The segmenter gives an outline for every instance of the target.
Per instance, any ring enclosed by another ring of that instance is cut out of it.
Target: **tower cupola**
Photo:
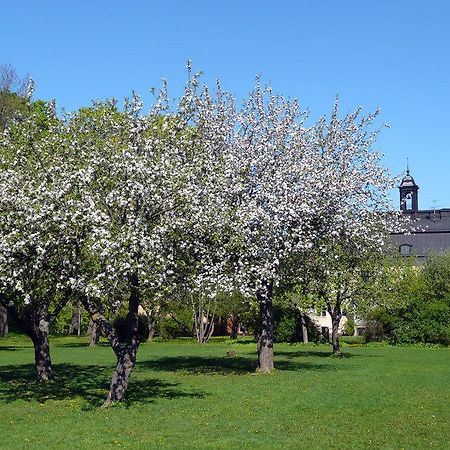
[[[418,211],[418,194],[419,186],[415,183],[414,178],[410,175],[409,166],[408,164],[405,177],[403,178],[399,187],[400,195],[400,210],[405,211]]]

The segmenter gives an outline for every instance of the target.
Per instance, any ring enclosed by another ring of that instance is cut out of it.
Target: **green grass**
[[[276,344],[276,371],[269,375],[255,374],[256,353],[254,342],[232,343],[227,340],[217,340],[205,346],[187,341],[145,343],[141,346],[126,403],[105,410],[99,408],[106,395],[115,358],[106,344],[95,348],[86,347],[87,338],[52,338],[52,357],[57,380],[49,384],[34,383],[33,350],[29,341],[19,335],[0,340],[0,448],[104,448],[115,447],[138,448],[318,448],[449,448],[449,350],[439,348],[345,347],[343,358],[329,357],[329,346]],[[236,357],[226,357],[226,351],[236,350]]]

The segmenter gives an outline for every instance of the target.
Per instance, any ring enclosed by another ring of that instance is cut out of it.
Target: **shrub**
[[[346,322],[343,329],[343,334],[346,336],[353,336],[355,331],[355,324],[354,320],[349,318]]]
[[[279,305],[274,305],[275,328],[274,333],[275,342],[303,342],[300,313],[296,310],[292,308]],[[306,325],[308,332],[308,338],[309,342],[319,342],[321,338],[321,334],[320,331],[314,323],[307,316],[306,321]]]
[[[368,341],[378,341],[387,338],[391,344],[430,343],[450,345],[450,304],[449,300],[428,298],[427,300],[419,299],[414,299],[405,306],[389,309],[380,307],[373,311],[367,324],[366,335]]]
[[[161,320],[157,330],[157,334],[163,339],[175,339],[181,337],[192,337],[193,333],[191,329],[184,323],[180,321],[171,315],[168,315]]]
[[[300,333],[301,333],[298,313],[291,309],[278,306],[275,306],[274,309],[275,323],[275,327],[274,334],[275,342],[298,342],[302,340]]]

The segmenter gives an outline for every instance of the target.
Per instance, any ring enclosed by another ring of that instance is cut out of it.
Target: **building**
[[[423,264],[427,256],[434,253],[440,253],[446,251],[450,251],[450,208],[425,210],[419,210],[419,188],[407,167],[406,176],[402,179],[399,189],[400,198],[399,207],[403,214],[409,217],[411,221],[408,234],[402,233],[394,233],[390,235],[395,248],[401,256],[414,256],[418,265]],[[323,311],[319,314],[312,312],[309,315],[311,319],[322,332],[322,336],[328,336],[332,326],[331,317],[327,312]],[[355,335],[363,334],[365,330],[365,322],[359,319],[355,319]],[[343,316],[339,328],[339,333],[342,333],[347,318]]]
[[[446,251],[450,251],[450,208],[423,210],[419,210],[419,197],[418,195],[419,187],[411,175],[408,167],[405,178],[404,176],[399,187],[400,201],[400,209],[403,213],[411,218],[410,230],[410,234],[396,233],[391,235],[394,246],[398,249],[399,254],[403,256],[415,256],[418,264],[423,264],[427,256],[433,253],[438,253]]]

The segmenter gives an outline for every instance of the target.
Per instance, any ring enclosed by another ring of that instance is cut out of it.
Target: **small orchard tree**
[[[337,100],[329,122],[323,117],[314,128],[312,145],[316,148],[318,158],[316,163],[321,175],[321,179],[316,188],[319,193],[315,220],[316,239],[309,253],[305,255],[304,276],[300,280],[306,280],[312,292],[325,306],[332,319],[332,330],[333,352],[339,354],[338,330],[339,324],[344,312],[362,298],[361,292],[366,289],[380,267],[380,260],[387,251],[389,232],[401,230],[402,220],[399,213],[391,212],[393,208],[389,199],[389,191],[395,186],[395,181],[381,165],[381,156],[372,150],[378,131],[371,131],[371,127],[379,112],[360,118],[360,109],[339,119],[339,105]]]
[[[78,222],[80,211],[73,192],[73,179],[67,169],[66,151],[66,134],[63,124],[55,117],[52,106],[40,102],[29,106],[29,114],[16,124],[12,124],[0,137],[0,300],[3,305],[33,341],[38,381],[46,381],[53,376],[48,339],[50,323],[70,298],[70,289],[63,281],[70,276],[73,263],[73,248],[82,233]]]
[[[274,321],[272,304],[274,292],[283,280],[283,268],[294,255],[301,253],[311,246],[314,235],[311,219],[315,210],[315,190],[316,166],[309,142],[309,131],[302,125],[305,117],[296,101],[290,101],[273,94],[271,88],[262,88],[258,81],[255,90],[250,94],[237,118],[236,132],[232,147],[240,166],[236,172],[236,184],[240,189],[235,199],[236,209],[236,231],[240,245],[236,268],[242,292],[246,295],[253,294],[259,304],[258,371],[270,372],[273,368]]]
[[[211,296],[221,287],[222,268],[226,261],[212,236],[206,244],[200,239],[221,220],[217,193],[221,192],[218,173],[222,173],[218,166],[221,162],[211,148],[200,143],[205,137],[198,128],[198,112],[193,101],[197,82],[195,76],[189,82],[176,110],[163,113],[166,96],[164,88],[157,103],[147,116],[140,115],[141,104],[137,95],[126,104],[124,112],[119,112],[114,103],[96,104],[90,111],[81,111],[70,119],[70,128],[73,164],[78,167],[80,196],[90,209],[83,219],[89,231],[89,237],[78,251],[81,259],[86,260],[71,283],[95,322],[101,326],[117,358],[117,362],[105,406],[123,399],[135,364],[139,345],[138,322],[138,306],[142,299],[166,295],[183,283]],[[121,343],[112,326],[102,313],[106,305],[123,303],[127,306],[126,341]],[[202,270],[194,271],[188,282],[180,279],[182,259],[176,257],[177,248],[186,253],[193,252],[203,266]]]

